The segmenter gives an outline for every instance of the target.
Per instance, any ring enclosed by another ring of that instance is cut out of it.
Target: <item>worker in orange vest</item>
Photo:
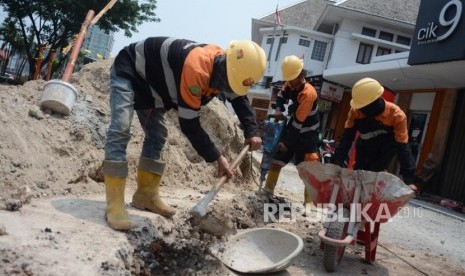
[[[285,104],[288,100],[292,100],[292,108],[289,108],[288,113],[290,117],[285,128],[284,133],[278,145],[278,151],[273,157],[271,164],[262,194],[272,196],[274,192],[279,176],[282,167],[289,163],[293,158],[296,165],[304,161],[318,161],[319,121],[317,100],[318,96],[314,87],[305,80],[306,72],[303,61],[296,56],[292,55],[284,58],[281,68],[283,79],[286,82],[283,89],[278,93],[277,98],[275,112],[275,116],[280,117],[285,110]],[[312,201],[309,191],[305,190],[304,203],[309,205]]]
[[[414,184],[414,177],[415,163],[408,140],[407,118],[405,114],[396,104],[386,101],[382,97],[385,88],[376,80],[371,78],[364,78],[355,83],[352,89],[351,109],[349,110],[348,117],[345,123],[345,129],[343,134],[335,151],[334,158],[336,164],[343,166],[348,157],[348,153],[354,141],[357,131],[359,132],[359,136],[356,142],[356,153],[354,169],[368,170],[377,172],[386,170],[394,156],[397,155],[401,165],[400,172],[406,184]]]
[[[132,199],[133,207],[151,211],[169,218],[175,214],[175,209],[165,204],[160,197],[159,190],[165,164],[159,159],[168,134],[164,118],[166,111],[173,108],[178,111],[180,128],[200,156],[207,162],[217,161],[219,175],[233,176],[230,164],[217,148],[200,124],[200,109],[222,91],[231,104],[239,119],[244,132],[245,142],[250,145],[250,151],[260,149],[261,143],[255,118],[255,113],[246,96],[251,86],[262,78],[266,67],[266,57],[262,47],[251,41],[232,41],[226,50],[215,45],[203,44],[188,40],[165,37],[151,37],[139,42],[131,44],[120,51],[116,57],[111,70],[110,91],[111,119],[105,147],[105,159],[103,163],[103,172],[105,180],[107,206],[105,214],[108,225],[115,230],[129,230],[132,224],[124,207],[124,192],[128,169],[128,163],[126,159],[126,148],[131,136],[130,127],[134,111],[136,111],[140,123],[146,135],[137,169],[137,189]]]

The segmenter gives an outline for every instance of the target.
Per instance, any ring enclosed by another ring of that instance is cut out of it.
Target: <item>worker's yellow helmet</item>
[[[233,91],[240,96],[246,95],[249,91],[250,87],[249,85],[244,85],[244,83],[251,79],[253,83],[258,82],[262,77],[265,71],[266,65],[266,56],[264,50],[259,45],[252,41],[248,40],[241,41],[231,41],[226,51],[227,57],[227,64],[226,62],[228,82]]]
[[[384,90],[383,86],[379,82],[374,79],[370,78],[364,78],[355,83],[352,89],[352,99],[350,103],[351,107],[355,109],[359,109],[364,107],[375,101],[377,99],[383,94]]]
[[[302,71],[304,64],[303,65],[303,60],[294,55],[290,55],[292,56],[286,56],[283,61],[281,65],[282,75],[284,81],[288,81],[296,79]]]

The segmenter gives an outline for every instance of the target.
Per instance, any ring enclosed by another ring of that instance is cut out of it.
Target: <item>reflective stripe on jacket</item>
[[[283,143],[287,145],[285,146],[298,148],[306,152],[317,152],[317,147],[319,128],[319,123],[317,99],[318,96],[316,91],[312,85],[308,83],[304,84],[300,91],[292,91],[287,82],[284,89],[278,93],[277,106],[284,110],[284,103],[287,100],[292,100],[292,104],[289,108],[288,113],[291,117],[287,125],[287,132],[283,139]]]
[[[151,37],[139,42],[131,44],[120,51],[114,62],[114,67],[118,75],[132,80],[133,88],[135,92],[135,109],[163,108],[167,110],[174,108],[178,110],[180,126],[182,131],[187,137],[200,156],[208,162],[213,162],[219,158],[220,153],[200,124],[199,116],[201,106],[206,104],[218,95],[219,91],[209,87],[210,79],[215,63],[215,58],[225,54],[224,50],[215,45],[201,44],[188,40],[165,37]],[[251,108],[246,96],[234,98],[230,96],[232,105],[244,129],[244,136],[247,138],[258,135],[258,129],[253,108]]]
[[[407,119],[405,113],[396,105],[390,102],[385,101],[385,108],[382,113],[374,118],[375,122],[373,123],[363,122],[364,119],[369,120],[361,111],[351,108],[348,114],[347,120],[345,124],[345,128],[351,128],[357,125],[357,129],[360,133],[360,138],[367,140],[374,138],[381,135],[392,133],[394,134],[394,140],[399,143],[408,143],[408,138]]]
[[[345,124],[345,129],[335,153],[335,160],[340,164],[347,156],[348,152],[351,147],[357,131],[361,134],[356,144],[356,158],[355,169],[360,169],[374,171],[382,171],[387,169],[393,157],[397,154],[401,165],[401,169],[400,174],[404,177],[404,181],[409,185],[413,180],[413,176],[415,168],[415,164],[408,141],[407,117],[403,111],[396,105],[390,102],[385,101],[385,109],[381,114],[375,117],[366,117],[360,110],[350,109],[347,120]]]

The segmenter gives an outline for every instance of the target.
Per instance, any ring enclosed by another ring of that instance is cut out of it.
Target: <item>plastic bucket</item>
[[[72,85],[68,83],[61,80],[51,80],[45,84],[43,92],[39,104],[40,108],[45,109],[49,109],[57,113],[64,115],[70,115],[73,106],[77,97],[77,89]]]

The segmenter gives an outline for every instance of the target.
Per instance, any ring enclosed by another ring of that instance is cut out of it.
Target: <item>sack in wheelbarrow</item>
[[[302,162],[297,167],[300,176],[304,183],[311,193],[314,204],[325,204],[330,203],[333,190],[335,183],[340,185],[335,204],[341,203],[347,205],[351,204],[354,197],[356,182],[361,184],[360,202],[361,206],[368,217],[373,221],[379,218],[379,211],[383,215],[395,216],[401,208],[407,204],[410,199],[414,197],[414,193],[401,179],[394,175],[386,172],[375,172],[360,170],[355,170],[345,169],[333,164],[328,164],[309,162]],[[378,222],[386,222],[387,218],[385,217]]]

